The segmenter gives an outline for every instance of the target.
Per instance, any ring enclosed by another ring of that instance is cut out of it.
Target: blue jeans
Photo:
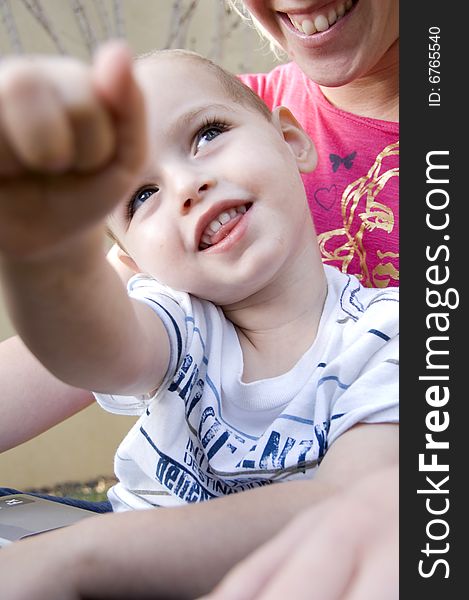
[[[4,496],[13,494],[26,493],[33,496],[76,507],[98,513],[112,512],[112,507],[109,501],[94,502],[83,500],[66,497],[58,497],[44,494],[27,492],[22,492],[18,490],[10,488],[4,488],[0,487],[0,496]]]

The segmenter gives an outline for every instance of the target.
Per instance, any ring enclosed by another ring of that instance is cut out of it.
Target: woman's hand
[[[339,495],[303,512],[270,541],[261,547],[231,571],[205,600],[281,600],[288,598],[303,600],[398,600],[398,467],[380,470]]]

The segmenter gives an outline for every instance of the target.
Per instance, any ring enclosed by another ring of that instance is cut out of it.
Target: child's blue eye
[[[198,151],[208,143],[217,137],[222,133],[228,129],[226,124],[215,122],[217,123],[210,123],[206,125],[197,133],[196,140],[196,150]]]
[[[135,213],[148,198],[158,191],[158,187],[146,187],[138,191],[131,199],[128,205],[128,213],[129,221]]]

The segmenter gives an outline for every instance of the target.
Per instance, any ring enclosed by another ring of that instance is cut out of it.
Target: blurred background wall
[[[178,47],[194,50],[213,59],[235,73],[269,71],[276,63],[268,47],[255,31],[221,0],[0,0],[0,60],[10,54],[38,53],[69,54],[88,61],[97,45],[109,37],[124,37],[136,55],[158,48]],[[118,444],[133,423],[135,419],[107,414],[96,406],[92,406],[33,440],[0,455],[0,485],[23,488],[53,485],[65,481],[84,481],[113,472],[113,456]],[[4,310],[0,291],[0,341],[15,334]]]

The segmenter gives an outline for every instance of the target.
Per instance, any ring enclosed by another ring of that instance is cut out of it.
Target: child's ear
[[[108,260],[117,272],[124,283],[125,283],[135,274],[141,272],[134,260],[115,242],[106,255]]]
[[[311,139],[298,122],[291,112],[285,107],[281,106],[273,110],[272,119],[274,124],[280,132],[286,142],[289,146],[296,160],[300,172],[305,173],[313,171],[317,164],[317,154],[315,146]]]

